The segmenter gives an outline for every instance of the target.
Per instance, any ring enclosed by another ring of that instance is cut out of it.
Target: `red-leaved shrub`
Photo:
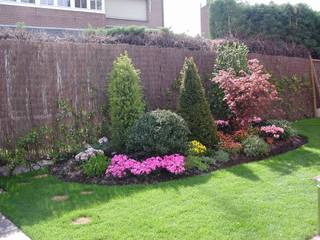
[[[241,151],[242,147],[243,146],[239,143],[234,141],[232,135],[225,134],[222,132],[218,131],[217,135],[218,135],[219,140],[221,149],[230,153],[238,153]]]
[[[231,111],[235,114],[237,121],[242,123],[242,125],[248,125],[248,121],[256,116],[262,116],[267,113],[270,113],[273,104],[279,99],[276,87],[269,82],[271,75],[264,72],[262,66],[257,59],[248,60],[248,66],[250,73],[241,72],[239,77],[231,70],[227,71],[223,70],[219,71],[219,74],[211,80],[218,83],[225,94],[227,102]]]

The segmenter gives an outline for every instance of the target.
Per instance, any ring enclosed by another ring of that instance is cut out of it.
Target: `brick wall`
[[[141,77],[145,96],[150,110],[167,106],[168,100],[166,93],[176,79],[187,56],[193,56],[199,68],[200,75],[204,78],[212,72],[215,56],[212,52],[191,51],[179,49],[135,46],[129,45],[112,45],[59,42],[34,42],[10,40],[0,40],[0,137],[6,132],[18,135],[40,124],[53,122],[55,115],[55,103],[58,98],[69,98],[75,107],[91,110],[101,107],[105,102],[106,75],[111,71],[113,60],[126,50],[136,66],[141,72]],[[277,77],[294,74],[301,75],[309,74],[308,59],[271,56],[249,55],[261,60],[268,70],[273,72]],[[298,94],[295,99],[288,99],[295,104],[299,104],[299,112],[289,116],[290,119],[295,119],[312,116],[312,93],[308,89]]]
[[[18,22],[24,22],[27,26],[44,27],[69,28],[86,28],[89,24],[94,27],[112,26],[131,25],[141,25],[155,28],[164,26],[163,15],[163,0],[152,0],[151,12],[148,11],[149,14],[148,21],[134,21],[106,18],[105,13],[95,13],[63,10],[40,8],[33,7],[17,6],[6,5],[0,4],[0,25],[14,25]]]
[[[209,38],[210,35],[209,30],[209,6],[208,4],[200,8],[201,22],[201,36],[205,38]]]

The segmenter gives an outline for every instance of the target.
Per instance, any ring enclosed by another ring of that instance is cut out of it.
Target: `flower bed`
[[[129,158],[128,156],[120,155],[114,157],[112,167],[107,170],[108,174],[97,177],[86,177],[82,171],[79,163],[73,159],[67,161],[59,162],[50,168],[50,173],[61,179],[69,182],[92,183],[92,184],[111,185],[142,184],[150,184],[193,176],[200,175],[204,173],[210,172],[249,162],[258,161],[269,157],[287,152],[298,148],[308,142],[307,139],[301,136],[295,136],[283,141],[275,141],[270,147],[270,152],[267,156],[254,158],[252,157],[248,157],[242,153],[233,155],[230,160],[226,162],[218,161],[214,164],[210,164],[207,170],[201,170],[194,168],[183,171],[182,161],[183,157],[179,155],[173,155],[160,158],[161,157],[149,158],[142,162],[138,162]],[[122,174],[124,169],[126,170],[126,174]],[[164,160],[163,164],[160,160]],[[109,173],[115,173],[114,175]]]

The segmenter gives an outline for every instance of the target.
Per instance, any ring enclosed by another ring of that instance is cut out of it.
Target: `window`
[[[90,0],[90,9],[95,10],[102,10],[102,0]]]
[[[40,0],[40,4],[43,5],[54,5],[54,0]]]
[[[75,0],[75,7],[78,8],[87,8],[87,0]]]
[[[58,6],[66,7],[70,7],[71,6],[70,1],[71,0],[58,0]]]
[[[35,4],[35,0],[21,0],[22,3],[26,3]]]
[[[129,20],[146,21],[147,19],[147,0],[106,0],[106,16],[110,18],[126,19]]]

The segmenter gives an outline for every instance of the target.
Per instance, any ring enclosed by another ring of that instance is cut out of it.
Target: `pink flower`
[[[184,173],[185,169],[184,165],[185,163],[185,157],[180,155],[176,154],[168,156],[160,157],[153,157],[149,158],[142,162],[137,161],[132,159],[125,155],[117,155],[112,158],[111,163],[105,173],[108,176],[112,176],[120,178],[125,177],[129,171],[133,175],[139,176],[142,175],[147,175],[158,169],[164,169],[171,173],[176,174],[180,174]]]
[[[217,126],[221,127],[228,126],[229,125],[229,121],[220,120],[216,120],[215,122]]]
[[[270,136],[276,139],[279,139],[280,138],[283,133],[284,135],[284,129],[276,126],[274,125],[270,125],[272,126],[265,126],[260,128],[262,129],[260,129],[262,133],[268,136]]]

